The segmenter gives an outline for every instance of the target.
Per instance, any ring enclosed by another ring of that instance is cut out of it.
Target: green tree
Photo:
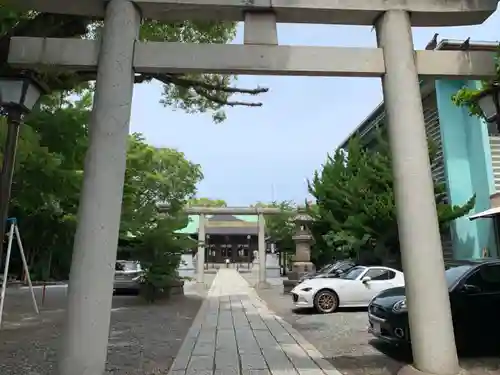
[[[192,207],[227,207],[227,203],[224,200],[220,199],[212,199],[203,197],[199,197],[199,198],[196,197],[188,200],[188,205]]]
[[[252,206],[257,207],[279,208],[282,212],[281,214],[265,215],[266,227],[266,235],[270,237],[277,245],[278,249],[284,253],[291,253],[295,251],[295,244],[292,238],[295,233],[295,223],[291,220],[297,210],[297,207],[295,203],[291,201],[274,201],[269,203],[259,202]]]
[[[22,126],[16,161],[16,166],[12,188],[12,196],[9,215],[18,218],[21,234],[35,278],[49,278],[50,269],[54,278],[67,278],[71,256],[71,247],[76,225],[76,215],[82,178],[83,161],[87,142],[87,133],[86,124],[90,113],[84,102],[88,100],[85,95],[80,100],[72,103],[47,97],[47,103],[27,118],[26,123]],[[3,148],[6,126],[0,126],[1,139],[0,144]],[[16,251],[12,270],[19,269],[20,262]]]
[[[192,245],[187,235],[175,233],[188,224],[188,217],[183,211],[187,201],[193,197],[196,191],[196,185],[203,177],[200,166],[187,160],[182,152],[166,148],[156,148],[147,144],[141,134],[132,134],[129,139],[120,232],[122,244],[127,243],[121,253],[134,260],[139,260],[145,272],[141,290],[148,301],[154,302],[158,297],[168,295],[173,282],[179,278],[177,270],[181,259],[181,254]],[[166,212],[159,213],[157,206],[160,202],[168,207]]]
[[[160,103],[184,110],[189,113],[210,111],[215,121],[219,122],[225,120],[224,106],[261,106],[261,103],[231,100],[231,95],[238,94],[256,95],[268,91],[264,88],[245,89],[232,86],[234,82],[234,77],[225,75],[209,74],[137,74],[136,83],[148,82],[154,79],[164,83],[164,92]],[[65,38],[74,37],[97,38],[102,27],[102,21],[81,17],[33,12],[23,12],[0,4],[0,74],[5,75],[20,73],[6,64],[8,54],[10,38],[14,36],[53,37]],[[141,26],[140,39],[144,41],[162,41],[194,43],[228,43],[235,37],[236,23],[224,22],[201,22],[187,21],[171,24],[145,19]],[[96,79],[95,72],[61,72],[48,68],[35,72],[53,91],[70,90],[82,83],[87,83]]]
[[[141,292],[144,298],[150,302],[154,302],[157,298],[169,296],[171,287],[179,278],[177,270],[181,260],[181,254],[192,245],[187,235],[173,235],[174,231],[181,229],[187,224],[187,218],[182,215],[163,215],[157,218],[153,225],[150,225],[138,239],[132,248],[132,255],[134,259],[140,261],[141,265],[145,272],[142,278]]]
[[[329,156],[321,171],[316,171],[312,180],[309,184],[309,190],[316,200],[316,206],[309,210],[314,217],[313,231],[316,241],[314,257],[319,264],[325,263],[336,257],[364,257],[368,255],[372,258],[384,259],[399,254],[399,244],[397,228],[396,209],[394,199],[390,152],[388,144],[383,138],[379,136],[378,147],[370,150],[365,149],[357,138],[350,141],[346,152],[338,148],[333,156]],[[471,197],[463,206],[452,206],[445,202],[445,186],[441,183],[435,183],[435,195],[438,217],[441,231],[448,228],[451,221],[466,214],[475,206],[475,196]],[[434,160],[436,153],[435,147],[430,147],[430,159]]]
[[[87,126],[90,115],[92,90],[82,90],[76,102],[70,95],[53,95],[46,97],[41,108],[30,115],[22,127],[16,162],[11,203],[9,215],[18,218],[22,238],[27,251],[34,278],[67,278],[70,264],[73,239],[76,226],[76,217],[83,174],[84,159],[88,140]],[[186,225],[187,219],[182,211],[188,199],[194,195],[197,183],[203,178],[199,165],[186,160],[184,154],[176,150],[165,148],[156,148],[148,145],[140,134],[130,135],[125,179],[121,226],[121,239],[134,238],[136,243],[141,243],[141,237],[159,227],[172,229],[164,235],[172,237],[175,230]],[[155,205],[160,202],[169,204],[167,215],[160,216]],[[4,146],[6,127],[0,125],[0,147]],[[12,271],[20,270],[20,259],[14,258]],[[170,218],[166,223],[160,224],[160,220],[166,217]]]
[[[121,233],[126,236],[131,234],[135,236],[145,233],[145,229],[155,225],[159,216],[157,205],[161,203],[167,203],[169,207],[169,214],[174,215],[180,214],[186,203],[196,192],[196,185],[203,177],[200,165],[192,163],[186,159],[184,154],[176,150],[165,148],[156,148],[146,143],[142,135],[137,133],[130,136],[127,157],[127,167],[125,176],[124,193],[122,212]]]
[[[451,99],[455,105],[468,108],[471,116],[481,116],[482,114],[481,110],[477,102],[478,99],[483,92],[488,90],[492,88],[493,86],[497,86],[500,81],[500,51],[495,58],[495,77],[489,80],[483,80],[480,86],[474,87],[467,85],[460,89]]]

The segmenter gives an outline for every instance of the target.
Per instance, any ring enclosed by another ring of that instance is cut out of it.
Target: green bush
[[[141,278],[141,294],[147,301],[152,303],[161,298],[169,298],[172,285],[175,281],[179,280],[178,269],[181,259],[181,255],[188,246],[187,237],[180,235],[173,235],[171,219],[166,218],[158,221],[156,225],[141,236],[134,250],[135,259],[139,261],[144,272]]]

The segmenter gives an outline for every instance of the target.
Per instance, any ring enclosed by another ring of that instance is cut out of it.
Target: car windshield
[[[449,288],[468,271],[472,268],[472,265],[448,265],[447,264],[445,273],[446,281]]]
[[[335,269],[340,271],[344,271],[344,272],[352,268],[353,268],[354,265],[350,262],[343,262],[339,264],[335,267]]]
[[[327,271],[331,266],[332,268],[332,264],[328,264],[323,267],[319,269],[318,273],[322,273]]]
[[[355,267],[353,268],[343,275],[341,277],[342,279],[353,280],[357,279],[365,270],[365,267]]]

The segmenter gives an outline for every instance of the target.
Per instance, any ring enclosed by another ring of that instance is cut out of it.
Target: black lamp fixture
[[[29,75],[21,75],[16,77],[0,77],[0,104],[7,113],[13,115],[16,113],[19,115],[25,114],[31,112],[33,108],[41,97],[46,91],[44,87],[39,82]]]
[[[476,97],[475,101],[479,108],[482,116],[486,122],[491,123],[495,123],[497,126],[497,130],[500,131],[500,87],[499,83],[495,82],[492,85],[483,91]]]
[[[7,134],[3,154],[2,168],[0,178],[0,267],[2,263],[3,244],[10,197],[17,146],[19,135],[19,128],[24,114],[30,113],[42,95],[48,91],[35,79],[30,75],[22,74],[18,76],[0,77],[0,114],[7,115]]]

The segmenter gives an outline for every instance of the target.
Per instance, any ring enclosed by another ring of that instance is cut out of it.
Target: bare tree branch
[[[191,88],[198,94],[218,104],[230,106],[238,106],[259,107],[263,104],[259,102],[255,103],[251,102],[231,101],[223,100],[212,94],[208,91],[221,91],[227,93],[241,93],[253,95],[268,92],[268,88],[245,89],[243,88],[227,87],[220,85],[216,85],[210,84],[196,80],[188,79],[180,76],[169,74],[163,74],[161,75],[151,75],[150,77],[154,78],[165,84],[175,84],[187,88]]]
[[[204,89],[209,90],[217,90],[222,91],[228,93],[240,93],[252,95],[256,95],[270,91],[268,88],[262,88],[258,87],[254,89],[250,89],[230,87],[226,87],[218,85],[208,84],[208,83],[195,80],[188,79],[184,77],[170,74],[165,74],[169,79],[173,83],[182,86],[197,86]],[[160,78],[154,77],[158,80]]]

